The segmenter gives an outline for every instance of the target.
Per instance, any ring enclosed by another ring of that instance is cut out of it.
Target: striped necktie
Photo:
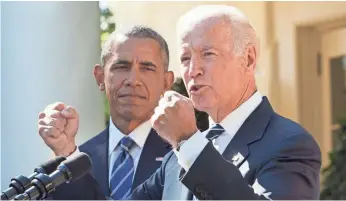
[[[129,152],[130,149],[134,142],[131,138],[126,136],[127,137],[123,137],[120,143],[121,152],[118,157],[115,161],[112,171],[110,183],[110,188],[111,192],[110,196],[115,200],[121,200],[125,198],[131,193],[133,176],[134,174],[134,161]]]
[[[208,131],[206,137],[208,139],[211,141],[215,139],[220,136],[224,131],[225,133],[225,129],[219,124],[213,124]]]

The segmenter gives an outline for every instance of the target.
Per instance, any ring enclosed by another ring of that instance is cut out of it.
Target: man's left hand
[[[155,109],[154,115],[151,118],[151,122],[153,127],[161,137],[171,144],[176,149],[180,142],[189,138],[198,131],[196,124],[194,109],[193,105],[190,99],[176,92],[172,91],[167,91],[164,95],[164,97],[159,101],[159,105]]]

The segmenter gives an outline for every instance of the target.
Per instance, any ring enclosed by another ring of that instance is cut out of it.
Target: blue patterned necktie
[[[131,193],[133,176],[134,174],[134,161],[129,152],[129,151],[133,144],[134,146],[134,142],[131,138],[126,136],[127,137],[123,137],[120,143],[121,152],[116,160],[115,159],[114,165],[112,171],[110,183],[110,188],[111,192],[110,196],[115,200],[121,200],[125,198]]]
[[[211,141],[215,139],[220,136],[223,132],[225,132],[224,128],[219,124],[213,124],[208,131],[206,137],[208,139]]]

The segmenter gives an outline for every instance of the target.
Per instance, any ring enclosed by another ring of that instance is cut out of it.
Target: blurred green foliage
[[[116,30],[115,22],[113,18],[114,16],[110,9],[106,7],[107,8],[100,8],[100,12],[101,12],[100,18],[101,40],[101,49],[104,43],[112,32]],[[105,118],[105,122],[107,126],[109,122],[110,112],[109,104],[106,96],[104,92],[103,97],[104,110]]]
[[[323,185],[323,189],[321,193],[320,199],[325,200],[346,200],[346,111],[345,113],[345,117],[339,121],[341,126],[341,127],[335,134],[337,144],[335,145],[334,149],[330,152],[329,156],[330,162],[329,166],[324,169],[322,173],[324,178]]]

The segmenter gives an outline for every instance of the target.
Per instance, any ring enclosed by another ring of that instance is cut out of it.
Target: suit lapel
[[[98,180],[97,180],[102,192],[105,194],[103,195],[108,195],[109,193],[108,171],[108,145],[109,131],[108,126],[99,136],[97,143],[95,143],[95,146],[89,155],[89,157],[90,155],[93,162],[93,173]]]
[[[169,144],[163,141],[163,139],[158,135],[154,129],[151,129],[151,130],[145,143],[139,160],[134,179],[132,187],[132,189],[136,188],[138,186],[151,176],[161,165],[162,163],[161,159],[171,150],[171,148]]]
[[[273,110],[267,98],[263,96],[263,99],[259,106],[255,109],[253,113],[248,117],[229,144],[223,154],[223,155],[226,160],[230,160],[233,164],[239,168],[241,164],[242,164],[249,154],[249,150],[248,145],[257,141],[261,139],[272,115],[273,114]]]
[[[180,168],[179,177],[178,175],[179,180],[179,183],[181,187],[180,196],[180,200],[192,200],[193,196],[193,195],[187,187],[181,183],[180,179],[182,175],[184,175],[186,173],[184,169],[182,168]]]

